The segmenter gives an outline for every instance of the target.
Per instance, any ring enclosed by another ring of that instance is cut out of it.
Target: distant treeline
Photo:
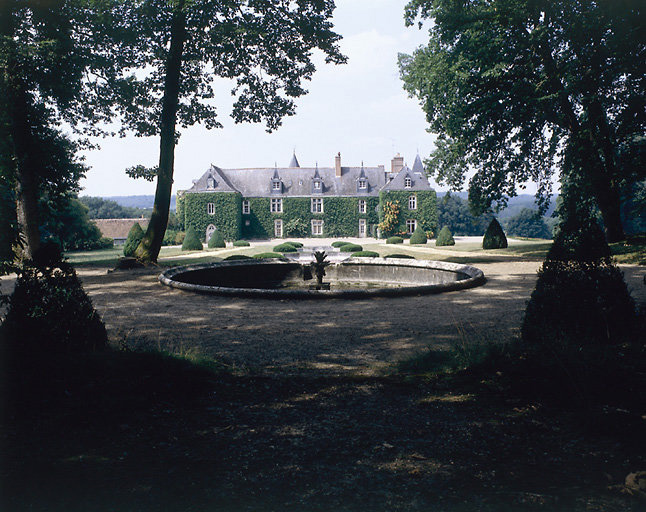
[[[79,198],[81,203],[88,207],[88,215],[90,219],[109,219],[150,217],[152,207],[143,208],[128,206],[124,206],[116,201],[98,197],[84,196]]]

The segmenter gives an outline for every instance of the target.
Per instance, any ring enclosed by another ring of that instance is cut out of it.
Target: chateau
[[[437,226],[436,193],[429,185],[419,154],[415,159],[412,169],[404,164],[404,158],[398,154],[392,159],[390,171],[382,165],[375,167],[342,167],[340,152],[335,158],[334,167],[301,167],[294,153],[288,167],[223,169],[212,165],[189,189],[177,193],[177,215],[183,219],[186,230],[192,225],[207,241],[216,229],[228,240],[262,238],[305,237],[376,237],[380,235],[377,225],[383,220],[383,208],[386,202],[398,203],[399,209],[394,233],[411,234],[419,224],[426,232],[436,232]]]

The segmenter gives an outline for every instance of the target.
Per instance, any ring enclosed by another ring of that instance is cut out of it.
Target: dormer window
[[[361,189],[367,189],[367,180],[362,178],[363,179],[359,179],[358,188]]]
[[[320,191],[321,186],[321,182],[319,181],[314,181],[314,187],[315,189],[319,189]]]
[[[211,176],[210,175],[207,179],[207,187],[208,189],[212,189],[215,188],[215,179]]]
[[[405,188],[411,188],[412,186],[412,181],[410,177],[406,177],[404,181]]]
[[[272,182],[272,189],[276,191],[280,191],[281,187],[281,185],[280,181],[276,181],[278,180]]]

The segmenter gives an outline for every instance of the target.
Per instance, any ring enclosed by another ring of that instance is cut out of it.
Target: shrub
[[[183,231],[178,231],[175,237],[175,245],[182,245],[184,241],[186,233]]]
[[[345,244],[339,247],[341,253],[342,252],[350,252],[354,253],[355,252],[363,251],[363,247],[361,245],[350,243]]]
[[[275,252],[286,253],[297,252],[297,248],[292,245],[289,243],[283,243],[274,247],[273,250]]]
[[[6,301],[8,305],[6,316],[1,328],[3,336],[16,350],[42,354],[92,351],[105,348],[107,344],[107,334],[103,323],[84,290],[72,266],[62,260],[58,251],[58,257],[44,245],[32,262],[28,262],[19,269],[13,294]]]
[[[331,246],[335,248],[340,248],[341,246],[349,244],[351,242],[343,241],[336,241],[332,243]]]
[[[508,244],[507,239],[502,228],[496,218],[493,218],[490,223],[483,237],[483,249],[494,249],[507,248]]]
[[[281,260],[283,257],[283,255],[279,253],[273,252],[262,252],[264,253],[257,254],[253,256],[253,258],[260,259],[280,258]]]
[[[131,228],[129,232],[126,240],[124,246],[123,253],[125,257],[133,257],[138,246],[144,236],[144,233],[141,227],[137,222]]]
[[[253,259],[251,256],[239,254],[235,254],[227,257],[222,260],[225,261],[244,260],[248,260]]]
[[[283,243],[289,244],[298,249],[303,247],[303,243],[294,241],[287,241]]]
[[[413,234],[411,235],[409,244],[414,245],[419,245],[427,243],[427,237],[425,231],[422,229],[421,224],[418,224]]]
[[[398,244],[403,243],[404,239],[402,237],[398,236],[393,236],[388,238],[387,237],[386,243],[389,244]]]
[[[175,245],[178,233],[178,231],[176,230],[171,229],[167,228],[163,238],[162,245],[165,246]]]
[[[97,249],[110,249],[114,247],[114,241],[112,238],[106,237],[101,237],[97,243]]]
[[[207,244],[209,248],[225,248],[226,244],[222,235],[219,231],[215,230],[212,234]]]
[[[437,237],[436,242],[436,246],[455,246],[455,241],[451,232],[448,226],[444,226],[441,230]]]
[[[352,253],[352,257],[379,257],[379,253],[372,251],[359,251]]]
[[[400,254],[396,253],[394,254],[390,254],[385,256],[385,258],[391,258],[410,259],[417,259],[413,256],[405,254]]]
[[[184,240],[182,244],[182,251],[190,251],[203,250],[203,246],[201,241],[198,236],[197,232],[193,226],[190,226],[187,231]]]
[[[233,246],[236,247],[249,247],[250,245],[250,243],[248,241],[244,240],[237,240],[233,242]]]

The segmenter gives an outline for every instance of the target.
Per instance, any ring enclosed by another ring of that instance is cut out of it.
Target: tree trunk
[[[608,243],[618,242],[625,239],[625,235],[621,219],[621,198],[619,188],[613,180],[604,179],[600,180],[593,180],[593,188],[597,205],[602,215],[607,239]]]
[[[135,253],[136,258],[145,263],[156,262],[158,258],[168,221],[173,180],[174,166],[175,132],[180,84],[180,78],[184,44],[186,36],[185,16],[180,3],[175,13],[171,25],[171,36],[170,47],[166,63],[160,134],[160,156],[155,197],[152,215],[145,234]]]

